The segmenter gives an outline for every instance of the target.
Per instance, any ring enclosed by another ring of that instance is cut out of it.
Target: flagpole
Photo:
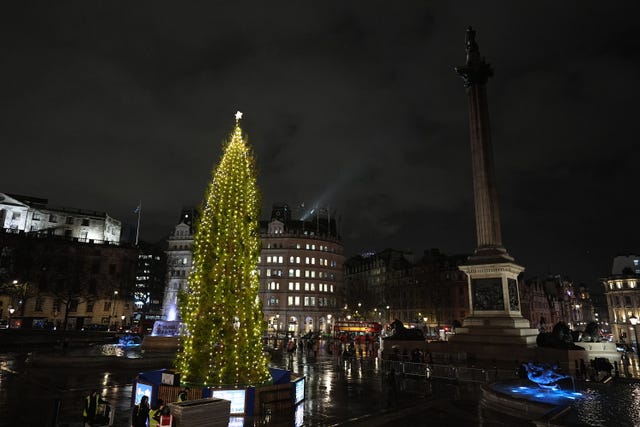
[[[135,244],[136,246],[138,245],[139,235],[140,222],[141,210],[141,201],[140,199],[137,211],[138,216],[137,219],[136,236],[135,240]]]

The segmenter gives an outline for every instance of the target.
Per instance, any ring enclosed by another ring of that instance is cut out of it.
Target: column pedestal
[[[525,269],[513,262],[474,263],[478,258],[472,257],[468,260],[472,263],[458,267],[467,274],[471,309],[471,315],[464,319],[463,327],[456,329],[456,334],[451,336],[449,340],[455,351],[468,353],[479,359],[512,360],[530,357],[536,345],[538,330],[530,327],[530,322],[521,315],[517,281],[518,275]]]

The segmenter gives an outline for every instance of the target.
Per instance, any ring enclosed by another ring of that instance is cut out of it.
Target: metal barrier
[[[408,377],[423,377],[426,379],[441,379],[465,382],[473,382],[484,383],[504,379],[513,379],[516,375],[514,370],[493,368],[489,369],[461,367],[452,365],[432,364],[410,362],[389,360],[383,360],[381,367],[384,373],[391,371],[393,369],[396,374]]]

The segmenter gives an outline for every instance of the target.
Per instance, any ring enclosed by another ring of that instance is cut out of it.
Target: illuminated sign
[[[180,321],[164,321],[156,320],[153,325],[153,330],[151,334],[153,336],[165,336],[169,337],[176,336],[180,336]]]
[[[153,388],[153,386],[148,384],[137,382],[136,384],[134,405],[135,405],[139,404],[142,397],[146,395],[148,398],[150,403],[151,401],[151,396]]]
[[[305,396],[305,381],[304,377],[294,382],[295,391],[294,400],[294,404],[297,404],[303,400],[304,400]]]
[[[245,390],[243,389],[241,390],[213,390],[212,397],[227,400],[231,402],[230,409],[231,414],[245,414]]]

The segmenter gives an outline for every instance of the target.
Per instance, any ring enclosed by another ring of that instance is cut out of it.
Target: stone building
[[[269,333],[277,334],[301,335],[310,332],[330,332],[332,321],[340,315],[343,301],[343,271],[344,257],[341,239],[337,232],[336,218],[331,218],[328,211],[316,210],[295,220],[287,204],[278,204],[273,206],[270,219],[260,223],[260,234],[262,246],[258,269],[260,280],[260,296],[262,300],[265,319],[268,323]]]
[[[197,218],[195,209],[191,208],[183,208],[180,218],[180,222],[175,227],[168,239],[168,244],[166,252],[166,283],[162,308],[163,319],[171,321],[178,319],[178,308],[177,303],[178,293],[187,288],[187,279],[192,266],[192,247],[194,239],[194,222]]]
[[[343,246],[337,233],[336,220],[325,211],[316,211],[302,219],[293,219],[291,209],[285,203],[273,206],[270,219],[260,221],[261,252],[258,267],[260,282],[260,296],[263,306],[264,319],[268,324],[268,333],[288,333],[296,335],[308,332],[330,331],[330,321],[339,315],[343,297]],[[163,311],[164,320],[175,320],[179,318],[177,300],[179,291],[187,288],[187,280],[192,264],[192,246],[194,238],[193,221],[195,211],[182,212],[181,220],[168,240],[167,259],[167,275]]]
[[[122,227],[121,222],[111,217],[104,212],[81,209],[49,206],[47,199],[9,194],[0,193],[0,228],[13,232],[35,233],[59,236],[84,242],[98,242],[119,243]]]
[[[399,296],[405,296],[405,290],[400,291],[402,295],[394,295],[393,292],[398,292],[398,287],[393,287],[393,284],[409,284],[413,281],[408,277],[412,266],[413,253],[389,248],[377,253],[369,252],[351,257],[345,261],[345,275],[344,279],[345,297],[345,303],[343,317],[349,316],[371,321],[380,321],[387,324],[397,318],[406,318],[399,311],[405,308],[404,297],[401,305]]]
[[[536,327],[541,331],[550,332],[558,322],[565,322],[572,330],[584,330],[587,324],[593,321],[598,321],[591,296],[586,286],[582,285],[576,285],[570,278],[559,275],[550,275],[542,279],[535,277],[528,279],[524,282],[519,284],[521,294],[522,315],[530,321],[532,327]]]
[[[421,259],[414,261],[413,253],[389,249],[376,253],[368,253],[349,258],[345,263],[345,274],[346,310],[350,316],[358,315],[368,320],[379,320],[383,323],[389,323],[397,318],[406,325],[423,328],[433,334],[437,334],[441,331],[451,331],[466,317],[469,308],[466,275],[457,268],[465,260],[467,256],[448,256],[435,249],[426,251]]]
[[[103,244],[55,235],[36,233],[18,233],[0,229],[0,318],[10,320],[13,327],[50,327],[79,330],[85,328],[103,329],[120,327],[132,316],[134,309],[132,296],[138,252],[136,248],[113,243]]]
[[[604,287],[604,296],[606,300],[608,308],[609,323],[614,340],[633,344],[636,340],[636,331],[631,323],[640,319],[640,291],[638,287],[640,282],[640,275],[636,271],[638,257],[634,255],[630,256],[626,256],[616,257],[613,262],[612,275],[601,279]]]

